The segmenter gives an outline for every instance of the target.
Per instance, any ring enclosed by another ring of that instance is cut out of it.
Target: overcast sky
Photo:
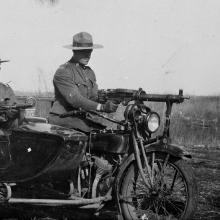
[[[72,51],[64,48],[63,45],[70,44],[75,33],[82,31],[86,31],[92,34],[94,43],[104,44],[104,49],[94,50],[89,64],[96,73],[98,83],[100,88],[126,88],[137,89],[142,86],[147,92],[178,92],[179,87],[183,89],[185,93],[200,95],[220,94],[220,0],[114,0],[60,0],[52,7],[47,4],[41,4],[35,0],[0,0],[0,59],[10,59],[10,63],[3,64],[0,73],[0,81],[7,82],[16,90],[27,91],[53,91],[52,81],[53,75],[59,65],[66,62],[72,56]]]

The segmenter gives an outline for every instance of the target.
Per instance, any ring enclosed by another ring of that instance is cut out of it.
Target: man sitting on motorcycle
[[[14,93],[10,86],[6,84],[0,82],[0,107],[3,106],[5,106],[14,105],[17,101]],[[18,117],[18,113],[17,110],[15,110],[1,111],[1,107],[0,109],[0,128],[8,129],[17,125],[17,121],[16,118]],[[1,60],[0,58],[0,67],[1,65],[1,63],[8,62],[8,60]],[[0,68],[1,70],[1,67]]]
[[[92,121],[88,119],[84,119],[76,117],[72,117],[60,118],[59,115],[67,112],[72,110],[81,108],[85,110],[95,110],[104,112],[109,113],[117,111],[117,105],[109,101],[104,104],[98,103],[98,86],[97,86],[95,74],[91,68],[87,65],[90,59],[93,49],[101,48],[104,46],[97,44],[93,44],[92,36],[86,32],[81,32],[73,36],[73,41],[71,45],[64,46],[64,47],[72,50],[73,54],[72,58],[66,63],[60,66],[56,72],[54,76],[53,81],[55,93],[55,100],[51,109],[49,117],[49,123],[64,126],[71,128],[78,129],[82,131],[88,132],[95,128],[101,128],[99,124]]]

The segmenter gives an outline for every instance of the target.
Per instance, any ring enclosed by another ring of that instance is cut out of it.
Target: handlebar
[[[92,116],[90,115],[95,115],[105,119],[114,123],[116,123],[122,125],[124,124],[122,122],[111,118],[100,113],[96,111],[90,110],[86,110],[88,111],[81,109],[77,109],[79,110],[73,110],[66,113],[60,114],[59,117],[62,118],[68,117],[70,116],[77,117],[86,118]]]

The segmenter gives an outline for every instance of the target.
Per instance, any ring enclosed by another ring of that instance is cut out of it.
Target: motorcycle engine
[[[114,179],[112,173],[113,175],[114,160],[110,157],[107,158],[106,155],[94,155],[87,157],[81,164],[80,176],[81,188],[81,195],[84,196],[87,194],[87,196],[94,198],[98,196],[105,196],[107,192],[111,189],[112,183]],[[88,162],[88,158],[90,161],[92,162]]]

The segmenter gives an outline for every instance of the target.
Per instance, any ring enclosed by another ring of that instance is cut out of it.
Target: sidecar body
[[[15,183],[35,180],[36,181],[40,179],[40,181],[59,178],[67,178],[79,164],[86,150],[87,136],[82,133],[72,129],[69,129],[54,125],[43,123],[33,123],[29,123],[21,126],[9,132],[5,131],[1,131],[0,136],[0,182]]]

